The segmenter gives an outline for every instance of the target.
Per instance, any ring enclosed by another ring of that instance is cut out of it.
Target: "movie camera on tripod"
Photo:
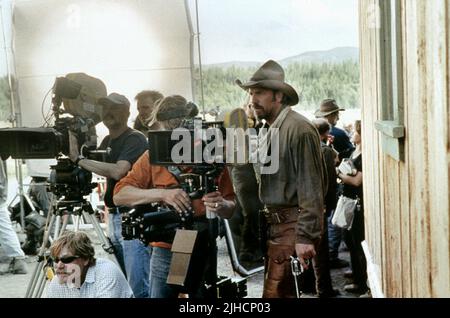
[[[81,146],[80,152],[87,157],[101,153],[96,149],[97,141],[95,127],[101,120],[101,108],[97,103],[97,99],[106,95],[106,88],[102,81],[82,73],[73,73],[63,77],[56,78],[53,88],[52,111],[55,124],[51,127],[27,128],[8,128],[0,129],[0,138],[2,142],[0,146],[0,157],[5,160],[9,157],[16,159],[45,159],[56,158],[57,164],[52,166],[49,181],[49,191],[59,197],[63,197],[67,200],[81,200],[83,196],[88,195],[96,185],[91,183],[92,177],[91,173],[80,168],[64,156],[70,153],[69,132],[74,135]],[[47,126],[50,122],[45,119]]]
[[[56,239],[65,229],[68,223],[68,218],[63,215],[72,215],[75,231],[79,230],[79,224],[82,217],[92,225],[105,251],[113,255],[114,249],[111,243],[104,233],[96,217],[95,212],[91,205],[84,197],[90,194],[97,184],[92,182],[92,173],[80,168],[68,158],[70,151],[70,139],[73,135],[80,146],[79,153],[88,158],[108,153],[108,150],[96,150],[97,140],[95,125],[101,121],[102,113],[101,106],[97,104],[98,99],[106,96],[106,87],[102,81],[83,73],[72,73],[62,77],[57,77],[52,88],[53,93],[51,115],[54,119],[54,125],[50,126],[51,118],[44,118],[47,127],[31,128],[12,128],[0,129],[0,155],[3,160],[9,157],[17,159],[45,159],[56,158],[57,164],[52,166],[48,182],[47,191],[54,193],[54,199],[47,217],[46,228],[43,241],[38,256],[38,262],[27,289],[26,297],[41,297],[45,286],[45,278],[44,269],[48,265],[46,261],[48,253],[47,249],[50,238]]]

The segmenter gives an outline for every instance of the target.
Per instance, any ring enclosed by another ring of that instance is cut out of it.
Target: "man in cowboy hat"
[[[295,285],[290,264],[291,256],[297,255],[303,267],[308,268],[307,260],[312,258],[315,254],[314,244],[320,239],[321,227],[324,209],[323,198],[325,185],[320,140],[317,131],[310,121],[289,108],[300,101],[294,88],[285,82],[284,69],[274,61],[270,60],[261,66],[247,83],[236,80],[237,84],[249,93],[251,106],[259,120],[265,119],[270,126],[269,132],[279,136],[278,149],[274,143],[278,140],[272,140],[269,151],[273,160],[279,159],[278,170],[270,174],[257,164],[254,166],[260,182],[259,189],[261,199],[265,206],[265,216],[270,229],[267,242],[267,253],[265,263],[265,276],[263,297],[295,297]]]
[[[338,152],[339,162],[344,158],[348,158],[354,150],[354,148],[346,132],[342,129],[335,127],[339,119],[339,111],[345,111],[345,109],[339,107],[334,99],[326,99],[321,102],[320,108],[315,113],[315,118],[325,118],[331,126],[331,129],[329,133],[332,137],[332,147]],[[349,266],[349,263],[345,260],[339,258],[339,248],[341,244],[343,232],[342,229],[335,226],[331,223],[331,219],[330,217],[328,222],[329,240],[329,246],[330,268],[343,268]],[[337,187],[336,198],[342,193],[342,185]]]
[[[326,99],[322,101],[319,109],[315,113],[315,118],[324,118],[328,121],[331,126],[330,134],[334,137],[333,140],[333,146],[339,154],[339,159],[348,158],[351,153],[353,152],[354,148],[350,141],[349,137],[345,131],[341,129],[336,127],[336,125],[339,119],[339,111],[345,111],[345,109],[339,107],[334,99]]]

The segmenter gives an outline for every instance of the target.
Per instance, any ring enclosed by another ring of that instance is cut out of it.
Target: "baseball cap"
[[[107,96],[99,99],[98,102],[99,104],[104,106],[109,105],[125,106],[130,107],[130,103],[128,99],[123,95],[116,93],[112,93]]]

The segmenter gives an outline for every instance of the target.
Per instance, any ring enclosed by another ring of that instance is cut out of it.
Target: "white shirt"
[[[47,298],[129,298],[134,297],[133,293],[125,277],[117,265],[113,262],[109,260],[100,258],[96,260],[96,264],[88,269],[84,283],[82,284],[80,288],[70,287],[65,283],[61,284],[56,275],[49,285],[47,292]]]

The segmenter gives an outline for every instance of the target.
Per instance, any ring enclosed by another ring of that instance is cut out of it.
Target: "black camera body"
[[[0,129],[0,139],[3,141],[0,144],[0,157],[4,160],[10,157],[17,159],[46,159],[57,158],[64,154],[69,155],[69,130],[76,136],[78,143],[87,145],[83,150],[87,153],[91,150],[95,149],[96,138],[95,123],[88,119],[77,117],[63,117],[57,119],[54,126],[50,128],[4,128]]]
[[[52,111],[55,119],[53,127],[25,128],[8,128],[0,129],[0,157],[4,160],[10,157],[17,159],[57,159],[57,164],[52,166],[49,181],[49,191],[60,197],[64,196],[65,201],[80,201],[84,196],[89,194],[96,185],[91,183],[92,177],[91,173],[80,168],[62,155],[68,156],[70,151],[69,131],[76,137],[78,145],[82,145],[79,150],[85,157],[89,157],[91,151],[95,150],[97,138],[95,126],[100,120],[94,100],[97,95],[106,95],[106,89],[101,81],[82,73],[72,73],[65,77],[57,78],[53,87]],[[68,77],[87,83],[86,87]],[[61,108],[63,101],[65,109]]]
[[[88,195],[96,185],[91,183],[92,177],[91,173],[78,167],[67,158],[62,158],[62,154],[69,155],[69,130],[75,135],[79,144],[84,144],[85,146],[82,150],[84,155],[89,158],[89,152],[95,149],[93,141],[96,137],[95,128],[91,120],[77,117],[66,117],[57,119],[53,128],[10,128],[0,129],[0,139],[3,141],[0,144],[0,154],[2,159],[6,159],[10,156],[15,159],[44,159],[57,158],[57,164],[50,167],[51,171],[49,181],[49,190],[59,197],[64,196],[66,200],[80,200],[84,195]]]
[[[222,172],[225,167],[225,163],[210,163],[203,161],[199,162],[191,161],[176,162],[171,155],[172,147],[176,145],[172,139],[171,135],[173,131],[149,131],[149,141],[150,163],[153,165],[166,166],[169,171],[175,176],[179,183],[178,187],[184,190],[189,196],[193,200],[202,198],[205,194],[213,192],[217,190],[216,179]],[[157,205],[136,206],[129,212],[122,215],[122,234],[125,240],[139,239],[145,244],[154,241],[172,242],[177,228],[191,229],[193,222],[193,211],[187,211],[181,215],[169,207]],[[193,138],[188,141],[192,147],[196,147],[195,143],[194,122],[193,118],[183,121],[182,127],[188,135]],[[217,124],[220,128],[221,122],[208,123],[201,120],[201,128],[207,128]]]

